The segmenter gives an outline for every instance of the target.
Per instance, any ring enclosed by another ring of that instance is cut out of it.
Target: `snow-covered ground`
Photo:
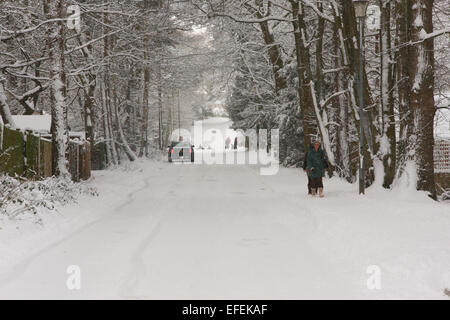
[[[368,190],[366,196],[358,196],[356,187],[336,178],[325,180],[325,199],[307,197],[306,175],[300,169],[281,169],[276,176],[260,176],[259,166],[231,165],[186,165],[150,161],[137,163],[132,171],[119,169],[96,172],[90,184],[98,189],[100,197],[83,196],[78,203],[63,208],[60,213],[43,216],[43,226],[21,222],[3,221],[0,233],[0,298],[59,298],[64,299],[95,298],[128,299],[132,298],[169,299],[299,299],[308,298],[368,299],[393,298],[448,299],[443,290],[450,287],[450,204],[433,202],[424,193],[414,192],[388,191],[375,187]],[[74,265],[79,266],[81,273],[81,290],[67,289],[67,267]],[[380,289],[369,290],[366,282],[377,283],[378,273],[368,272],[379,271]]]

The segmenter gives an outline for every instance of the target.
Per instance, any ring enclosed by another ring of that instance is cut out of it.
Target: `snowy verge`
[[[437,202],[428,197],[427,192],[413,190],[408,183],[400,184],[391,190],[384,189],[380,184],[375,184],[366,189],[365,195],[358,195],[358,183],[350,184],[338,177],[324,178],[324,188],[325,198],[311,197],[306,194],[306,174],[297,169],[282,169],[277,176],[263,178],[266,183],[271,185],[278,198],[296,205],[298,211],[293,215],[282,214],[289,209],[278,208],[279,221],[294,234],[298,234],[300,239],[288,244],[293,255],[302,255],[301,247],[307,247],[317,256],[320,263],[316,267],[324,274],[331,273],[329,281],[341,281],[342,287],[335,287],[340,296],[329,294],[332,298],[349,299],[449,299],[445,292],[450,289],[450,204],[446,202]],[[366,286],[374,269],[379,271],[380,288],[371,290]],[[323,296],[328,297],[327,292],[323,292]]]
[[[0,223],[0,273],[21,260],[64,238],[73,232],[103,217],[127,200],[129,195],[143,186],[145,182],[136,179],[137,174],[156,165],[155,161],[147,162],[143,160],[129,162],[101,171],[93,171],[90,179],[80,183],[63,183],[57,179],[47,179],[41,182],[20,182],[16,179],[3,176],[1,181],[5,184],[9,184],[9,189],[16,186],[15,201],[11,201],[1,208]]]
[[[380,271],[380,289],[362,291],[366,294],[358,298],[382,299],[449,299],[444,292],[450,289],[450,246],[450,203],[434,201],[428,197],[428,193],[413,189],[407,183],[401,184],[392,190],[385,189],[377,183],[367,189],[365,195],[357,195],[358,184],[348,185],[338,178],[331,178],[324,182],[327,193],[327,199],[311,199],[310,209],[315,222],[316,229],[308,240],[310,246],[320,255],[330,262],[330,267],[340,268],[343,279],[356,279],[347,283],[367,283],[373,265]]]
[[[50,177],[40,181],[29,180],[22,177],[14,177],[3,175],[0,178],[0,217],[6,218],[17,221],[30,218],[34,218],[35,223],[39,224],[43,222],[40,219],[42,214],[54,212],[60,207],[70,203],[75,202],[80,195],[85,194],[94,196],[97,195],[95,188],[89,187],[82,183],[78,184],[68,179]]]

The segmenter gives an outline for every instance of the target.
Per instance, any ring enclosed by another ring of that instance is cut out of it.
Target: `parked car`
[[[180,141],[182,142],[172,142],[168,147],[168,161],[171,162],[186,162],[191,161],[189,162],[194,162],[194,146],[190,144],[191,143],[184,141]]]

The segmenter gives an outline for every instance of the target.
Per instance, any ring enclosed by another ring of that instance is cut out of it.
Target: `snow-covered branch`
[[[15,38],[21,35],[22,35],[33,32],[47,24],[62,21],[67,21],[67,18],[57,18],[53,19],[49,19],[38,24],[38,25],[24,29],[15,31],[1,28],[0,32],[1,31],[9,35],[5,36],[0,36],[0,41],[7,41]]]

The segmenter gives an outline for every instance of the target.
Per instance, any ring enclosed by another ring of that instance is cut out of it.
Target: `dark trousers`
[[[311,188],[315,188],[317,193],[317,188],[323,188],[323,186],[322,177],[318,178],[311,178]]]
[[[308,174],[308,194],[312,194],[312,180]],[[317,187],[314,188],[316,193],[318,192],[317,189]]]

